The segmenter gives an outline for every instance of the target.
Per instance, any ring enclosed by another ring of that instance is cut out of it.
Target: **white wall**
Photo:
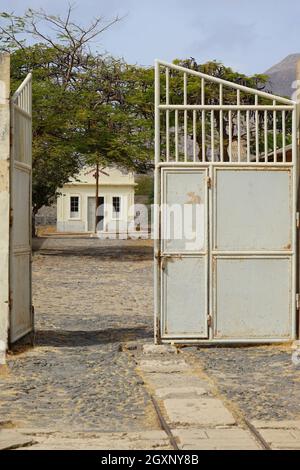
[[[61,195],[57,200],[57,230],[63,232],[83,232],[88,230],[88,197],[95,197],[95,186],[89,185],[71,184],[73,185],[66,185],[61,191]],[[101,186],[100,182],[99,193],[99,197],[103,196],[105,200],[104,231],[109,232],[116,232],[116,222],[113,218],[112,209],[112,198],[118,195],[121,199],[121,212],[118,220],[120,228],[124,227],[133,218],[134,194],[134,186],[119,185],[109,186]],[[78,219],[74,219],[70,218],[70,196],[80,196],[79,215]]]

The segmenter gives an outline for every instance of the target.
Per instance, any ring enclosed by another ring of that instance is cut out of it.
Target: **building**
[[[127,232],[129,224],[133,221],[134,215],[134,194],[135,186],[134,173],[126,172],[116,168],[102,168],[99,174],[99,199],[100,207],[98,211],[98,231],[109,234]],[[95,168],[85,167],[81,171],[77,177],[70,179],[70,182],[64,185],[57,200],[57,232],[95,232],[95,195],[96,189],[95,172]]]

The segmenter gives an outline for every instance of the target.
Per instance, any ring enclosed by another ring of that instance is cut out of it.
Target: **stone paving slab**
[[[58,433],[51,435],[34,435],[37,442],[33,445],[20,450],[93,450],[167,450],[172,449],[168,438],[164,431],[145,431],[147,432],[129,433],[72,433]]]
[[[258,450],[260,448],[250,433],[243,429],[238,427],[233,428],[213,429],[210,428],[198,429],[191,428],[187,429],[177,429],[173,431],[174,436],[177,438],[179,447],[183,450]]]
[[[202,387],[184,386],[180,386],[182,387],[169,387],[157,388],[156,390],[156,394],[158,398],[164,399],[177,397],[186,397],[191,398],[201,396],[208,395],[208,392],[206,388]]]
[[[260,429],[260,433],[262,436],[271,447],[273,449],[291,449],[300,450],[300,430],[280,429]]]
[[[35,440],[29,436],[26,436],[15,430],[11,429],[1,429],[0,432],[0,450],[7,450],[14,449],[31,445],[35,443]]]
[[[293,429],[300,430],[300,421],[298,420],[288,420],[276,421],[272,420],[268,421],[262,420],[252,420],[252,424],[258,429]]]
[[[182,359],[174,360],[167,360],[149,359],[145,359],[140,361],[140,370],[150,373],[166,373],[168,374],[178,372],[185,371],[190,368],[186,362]]]
[[[198,398],[194,399],[178,398],[173,398],[164,400],[164,407],[171,423],[179,425],[195,425],[200,427],[224,425],[235,425],[235,420],[231,413],[225,407],[220,400],[213,398]]]
[[[177,354],[177,350],[174,346],[170,345],[160,345],[150,344],[146,344],[144,345],[143,346],[143,353],[147,355],[152,354],[150,355],[155,355],[157,354],[165,356],[166,355],[173,354]]]
[[[150,373],[144,372],[143,375],[145,379],[151,386],[155,387],[155,389],[159,388],[163,388],[167,387],[171,390],[176,387],[185,387],[187,386],[207,389],[209,388],[207,382],[198,377],[193,374],[191,370],[184,372],[176,373],[176,372],[169,374],[157,372],[158,373]]]

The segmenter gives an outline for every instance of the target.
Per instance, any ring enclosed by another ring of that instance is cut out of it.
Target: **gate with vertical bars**
[[[9,339],[11,345],[28,334],[33,332],[34,324],[32,302],[31,269],[32,222],[31,218],[32,210],[32,77],[30,73],[11,98],[10,103],[11,125],[10,184],[10,260],[9,273],[10,295],[9,308],[10,306]]]
[[[211,343],[226,342],[277,342],[290,341],[296,337],[297,288],[297,192],[298,188],[297,145],[298,109],[294,101],[158,60],[155,66],[155,202],[158,208],[155,215],[155,335],[157,342]]]

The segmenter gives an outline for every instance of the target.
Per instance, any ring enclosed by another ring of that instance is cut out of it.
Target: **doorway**
[[[87,210],[88,216],[88,231],[92,233],[95,229],[95,211],[96,207],[95,206],[96,202],[95,201],[95,197],[88,197],[88,212]],[[103,231],[104,229],[104,214],[105,216],[104,210],[105,198],[102,196],[99,197],[99,202],[98,215],[99,215],[97,231]]]

